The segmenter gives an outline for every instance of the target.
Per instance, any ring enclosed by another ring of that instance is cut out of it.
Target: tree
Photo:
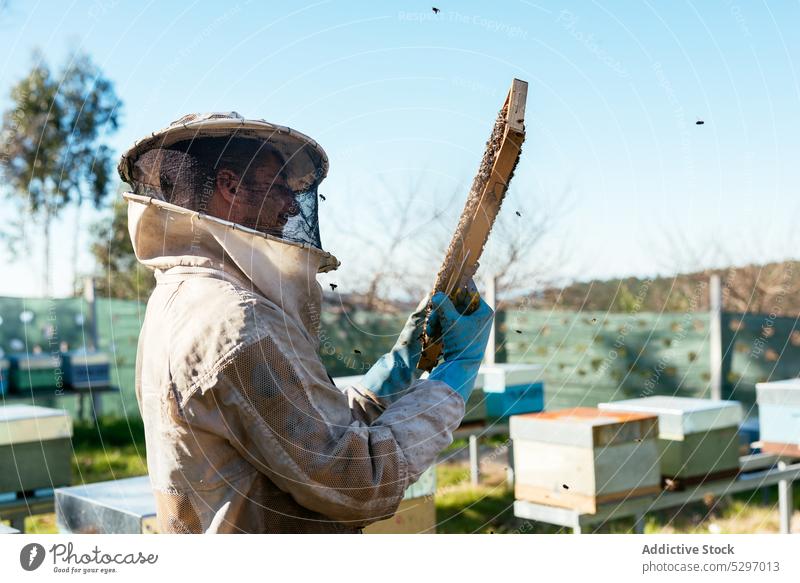
[[[143,300],[147,298],[155,283],[152,272],[147,268],[139,264],[135,256],[127,225],[127,202],[121,196],[113,202],[111,220],[101,220],[92,226],[93,241],[91,247],[91,251],[103,275],[95,281],[98,295],[111,298]]]
[[[44,244],[43,293],[49,296],[51,292],[51,223],[68,205],[76,205],[77,211],[86,199],[99,208],[109,191],[114,171],[111,150],[102,140],[118,129],[121,102],[116,95],[113,86],[86,54],[74,53],[56,77],[40,53],[35,53],[33,69],[11,89],[12,106],[3,114],[0,148],[4,182],[7,186],[10,199],[42,229]],[[76,227],[73,237],[73,262],[77,262],[77,237],[80,229]],[[14,234],[4,233],[14,243]]]

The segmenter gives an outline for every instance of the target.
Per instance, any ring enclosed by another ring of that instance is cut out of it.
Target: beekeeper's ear
[[[222,169],[217,173],[216,182],[216,189],[229,204],[233,204],[235,199],[240,182],[240,177],[233,171],[226,169]]]

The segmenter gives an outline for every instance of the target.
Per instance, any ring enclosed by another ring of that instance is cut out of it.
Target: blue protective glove
[[[426,311],[430,296],[426,296],[409,317],[394,346],[389,353],[382,356],[369,370],[361,380],[361,384],[386,403],[390,403],[398,399],[414,380],[416,368],[421,353],[422,335],[426,315]]]
[[[466,402],[474,386],[478,372],[489,338],[494,311],[481,298],[479,307],[469,315],[460,314],[446,294],[439,292],[432,297],[431,302],[442,332],[443,350],[443,362],[434,368],[428,378],[444,382],[456,391]]]

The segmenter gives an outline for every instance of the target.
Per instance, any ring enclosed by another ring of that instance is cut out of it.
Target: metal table
[[[789,465],[784,457],[768,454],[751,454],[740,458],[741,472],[737,477],[709,482],[689,487],[682,491],[664,491],[656,495],[644,496],[599,506],[596,514],[583,514],[578,511],[519,500],[514,502],[514,515],[520,518],[572,528],[574,534],[579,534],[592,525],[602,524],[610,520],[631,516],[635,518],[634,532],[641,534],[644,530],[644,517],[649,512],[676,507],[700,500],[709,495],[718,496],[759,489],[767,486],[778,485],[779,500],[780,532],[786,534],[790,533],[790,522],[793,509],[792,492],[792,482],[800,478],[800,461]]]

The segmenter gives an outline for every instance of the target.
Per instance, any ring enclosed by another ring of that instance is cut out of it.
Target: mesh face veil
[[[229,114],[189,115],[175,122],[167,128],[139,142],[123,156],[119,169],[121,177],[132,186],[133,192],[235,223],[290,242],[307,244],[322,250],[318,220],[318,185],[327,173],[328,164],[326,155],[316,142],[294,130],[262,121],[245,120],[233,111]],[[220,207],[221,192],[227,196]]]
[[[308,244],[321,249],[318,221],[317,187],[314,183],[301,190],[292,190],[287,179],[287,163],[282,154],[266,140],[247,138],[199,138],[145,151],[133,164],[133,193],[149,196],[205,214],[209,212],[212,199],[220,188],[227,188],[231,194],[229,214],[218,217],[288,241]]]

